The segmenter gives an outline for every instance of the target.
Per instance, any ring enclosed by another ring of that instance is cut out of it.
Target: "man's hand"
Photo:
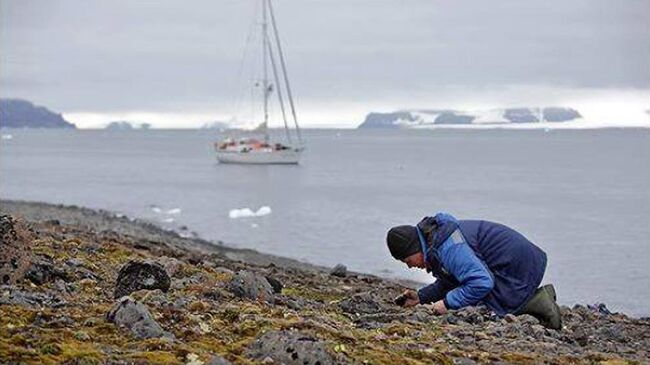
[[[436,315],[441,315],[447,313],[447,309],[445,305],[443,299],[432,304],[430,307],[431,312]]]
[[[420,302],[418,294],[415,290],[409,289],[408,289],[404,291],[402,295],[407,298],[404,304],[404,307],[411,307],[420,304]]]

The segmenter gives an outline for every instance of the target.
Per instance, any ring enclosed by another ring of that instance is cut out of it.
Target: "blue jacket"
[[[421,303],[431,303],[442,299],[447,308],[455,309],[478,304],[484,304],[499,315],[517,312],[532,296],[541,283],[545,270],[547,261],[546,254],[522,235],[510,228],[500,224],[482,220],[457,220],[449,214],[440,213],[433,217],[425,217],[417,226],[427,269],[437,280],[432,284],[422,288],[418,292]]]

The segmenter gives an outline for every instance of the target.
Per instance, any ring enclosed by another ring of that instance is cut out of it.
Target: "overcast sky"
[[[278,0],[274,3],[300,119],[307,125],[357,125],[369,111],[388,111],[403,108],[485,108],[509,106],[563,105],[575,107],[608,117],[635,118],[650,106],[650,0],[603,1],[593,0],[530,1],[334,0]],[[80,126],[97,126],[114,119],[127,118],[163,126],[191,127],[209,120],[226,120],[241,111],[242,96],[250,93],[246,71],[240,75],[243,54],[253,57],[257,48],[244,52],[249,29],[260,29],[254,19],[259,7],[254,0],[157,1],[109,0],[0,0],[0,96],[25,98],[62,113]]]

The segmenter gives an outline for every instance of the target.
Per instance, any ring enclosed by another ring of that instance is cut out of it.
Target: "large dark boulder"
[[[159,289],[166,293],[170,289],[171,280],[168,274],[162,265],[152,261],[130,261],[121,268],[119,272],[114,293],[114,298],[119,298],[128,295],[133,292],[143,289],[152,290]]]

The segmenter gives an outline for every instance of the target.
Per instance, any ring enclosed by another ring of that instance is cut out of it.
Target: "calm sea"
[[[154,221],[173,229],[185,226],[207,239],[222,240],[227,244],[287,256],[326,266],[342,263],[352,270],[428,282],[429,277],[392,260],[385,246],[385,233],[392,225],[414,223],[426,215],[445,210],[461,218],[475,218],[499,221],[519,230],[548,253],[550,259],[545,281],[555,283],[562,304],[605,302],[610,308],[639,316],[650,316],[650,130],[538,131],[470,130],[402,131],[340,130],[306,130],[308,146],[301,166],[254,166],[218,165],[211,147],[218,135],[209,131],[34,131],[2,130],[14,138],[0,140],[0,197],[99,207]],[[253,211],[270,206],[271,214],[246,218],[230,218],[232,209],[248,208]]]

